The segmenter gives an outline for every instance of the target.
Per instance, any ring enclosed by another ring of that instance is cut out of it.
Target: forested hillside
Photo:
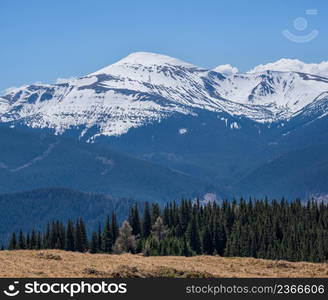
[[[238,203],[225,201],[221,204],[211,203],[203,205],[198,201],[194,202],[183,200],[179,203],[173,203],[166,205],[162,210],[157,203],[144,204],[142,217],[137,204],[131,206],[129,216],[119,230],[116,214],[107,217],[104,223],[94,230],[91,236],[87,234],[88,230],[84,222],[81,218],[73,222],[69,220],[67,224],[57,221],[48,225],[46,231],[41,233],[34,230],[26,235],[21,231],[17,233],[13,233],[9,244],[9,249],[59,249],[73,251],[97,253],[142,253],[146,256],[189,256],[205,254],[210,255],[250,257],[270,259],[285,259],[291,261],[303,261],[322,262],[328,260],[328,205],[323,203],[309,202],[304,204],[297,200],[292,202],[259,200],[246,202],[242,198]]]
[[[99,222],[103,221],[106,215],[110,212],[115,211],[120,221],[126,217],[129,207],[133,203],[131,199],[115,198],[105,195],[79,192],[68,189],[53,188],[51,189],[43,189],[26,192],[0,195],[0,244],[6,244],[12,231],[17,231],[21,229],[26,232],[33,229],[43,231],[47,223],[56,220],[66,222],[70,218],[76,219],[80,217],[83,217],[90,231],[97,228]]]

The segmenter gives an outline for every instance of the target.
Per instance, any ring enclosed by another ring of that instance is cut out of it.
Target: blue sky
[[[144,0],[132,1],[122,0],[118,1],[102,0],[39,1],[0,0],[0,91],[6,88],[39,81],[46,82],[53,82],[58,78],[84,75],[110,64],[134,51],[147,51],[165,54],[182,59],[203,67],[209,68],[228,63],[238,67],[242,72],[259,64],[274,61],[280,58],[297,58],[306,62],[318,62],[328,59],[328,2],[324,0],[319,1],[291,0],[262,0],[244,1],[208,0],[196,1]],[[319,31],[319,36],[309,43],[294,43],[285,38],[282,34],[283,29],[288,29],[292,34],[304,35],[315,29]],[[304,17],[308,22],[308,27],[299,32],[294,28],[293,21],[298,17]],[[318,9],[318,15],[305,15],[306,9]]]

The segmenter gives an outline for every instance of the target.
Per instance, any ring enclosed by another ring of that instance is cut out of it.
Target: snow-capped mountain
[[[320,95],[328,90],[328,79],[320,76],[296,72],[265,71],[243,74],[238,73],[231,66],[219,67],[213,70],[207,70],[168,56],[153,53],[137,52],[107,67],[81,78],[62,80],[55,84],[35,84],[12,89],[0,98],[0,122],[12,125],[19,124],[34,128],[49,128],[60,134],[71,129],[78,129],[80,136],[86,135],[92,140],[100,135],[117,136],[128,132],[130,128],[140,127],[146,124],[158,122],[177,114],[196,116],[199,109],[217,113],[225,113],[234,117],[244,117],[260,123],[270,123],[281,120],[289,119],[293,116],[301,113],[302,109],[317,99]]]
[[[328,141],[328,77],[307,73],[305,69],[283,68],[278,64],[271,70],[263,69],[241,74],[232,65],[222,65],[210,71],[168,56],[150,53],[138,52],[100,70],[80,78],[62,79],[54,84],[35,84],[9,89],[0,99],[0,132],[7,143],[0,148],[0,173],[3,192],[53,186],[63,186],[87,191],[113,193],[118,196],[140,195],[138,197],[164,200],[184,195],[202,198],[207,193],[216,194],[218,198],[232,195],[286,197],[306,197],[318,194],[328,194],[328,165],[327,161]],[[95,142],[89,144],[77,142],[76,137],[84,141]],[[53,136],[53,132],[66,136]]]

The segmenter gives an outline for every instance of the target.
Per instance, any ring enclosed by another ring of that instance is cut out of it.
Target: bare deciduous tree
[[[134,253],[136,249],[136,240],[135,236],[132,234],[132,228],[127,220],[123,224],[119,231],[119,235],[115,243],[113,251],[118,254],[128,252]]]
[[[168,229],[166,225],[165,226],[161,217],[157,217],[156,221],[152,227],[152,232],[151,230],[152,235],[158,242],[166,238],[168,234]]]

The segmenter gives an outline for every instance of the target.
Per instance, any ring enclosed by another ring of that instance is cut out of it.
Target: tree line
[[[99,225],[97,231],[89,233],[82,218],[74,222],[70,219],[65,225],[61,222],[55,221],[49,224],[44,232],[37,232],[33,230],[25,235],[22,231],[12,233],[8,249],[64,249],[62,250],[96,253],[142,253],[146,256],[165,255],[189,256],[206,254],[211,255],[249,257],[271,259],[284,259],[292,261],[303,261],[322,262],[328,260],[328,204],[309,201],[305,204],[298,200],[290,202],[283,199],[281,201],[255,200],[246,201],[242,199],[238,201],[224,201],[220,204],[213,202],[205,204],[198,201],[182,200],[178,203],[174,202],[167,204],[163,209],[156,203],[149,204],[147,201],[141,211],[137,204],[131,206],[128,217],[119,229],[115,213],[107,217],[104,223]]]

